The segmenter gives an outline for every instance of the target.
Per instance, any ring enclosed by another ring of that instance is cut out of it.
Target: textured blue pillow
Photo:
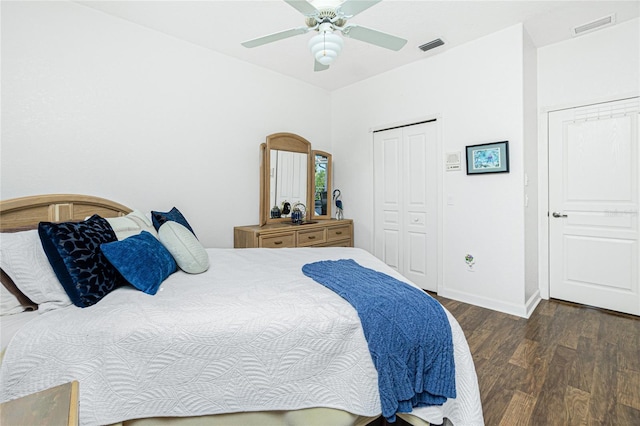
[[[195,235],[195,233],[185,218],[179,210],[175,206],[168,212],[151,211],[152,219],[152,223],[156,230],[160,230],[159,229],[161,225],[168,221],[174,221],[179,223],[184,226]]]
[[[38,233],[45,253],[56,275],[72,302],[78,307],[87,307],[96,303],[113,290],[121,285],[126,284],[115,268],[109,263],[100,250],[100,244],[117,240],[115,233],[107,221],[99,216],[95,215],[82,222],[67,222],[61,223],[41,222],[38,227]]]
[[[176,263],[169,252],[152,234],[143,230],[140,234],[128,237],[120,241],[105,243],[101,245],[101,250],[108,260],[132,286],[150,295],[155,295],[163,281],[177,269]]]

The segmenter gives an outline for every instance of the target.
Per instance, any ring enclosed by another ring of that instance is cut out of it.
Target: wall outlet
[[[464,259],[466,265],[467,271],[472,272],[474,272],[475,259],[473,255],[469,254],[466,254]]]

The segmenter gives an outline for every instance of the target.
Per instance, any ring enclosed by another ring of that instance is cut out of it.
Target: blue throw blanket
[[[303,273],[346,299],[358,312],[373,361],[378,373],[378,382],[383,417],[394,423],[397,412],[411,412],[413,407],[443,404],[447,398],[456,398],[454,357],[450,325],[442,306],[434,299],[424,292],[383,273],[363,267],[350,258],[334,261],[321,261],[304,265],[302,269]]]

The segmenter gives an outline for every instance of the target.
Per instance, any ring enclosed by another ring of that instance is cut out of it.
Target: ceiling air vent
[[[438,38],[438,39],[433,40],[418,47],[423,51],[427,51],[443,45],[444,45],[444,41],[442,39]]]
[[[606,16],[588,23],[572,28],[572,34],[574,37],[590,32],[600,29],[606,26],[609,26],[615,23],[615,13],[610,15]]]

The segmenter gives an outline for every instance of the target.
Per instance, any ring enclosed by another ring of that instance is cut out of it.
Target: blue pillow
[[[123,240],[101,244],[100,248],[108,260],[131,285],[147,294],[155,295],[163,281],[177,269],[176,263],[169,252],[152,234],[143,230],[140,234],[128,237]]]
[[[168,212],[151,211],[153,225],[157,232],[161,225],[168,221],[173,221],[177,222],[186,227],[189,231],[195,235],[195,233],[185,218],[179,210],[175,206]]]
[[[114,267],[109,263],[100,250],[100,244],[117,240],[116,234],[106,220],[96,214],[83,222],[65,222],[61,223],[41,222],[38,227],[38,233],[45,253],[57,277],[74,305],[81,307],[87,307],[96,303],[116,288],[126,283]]]

